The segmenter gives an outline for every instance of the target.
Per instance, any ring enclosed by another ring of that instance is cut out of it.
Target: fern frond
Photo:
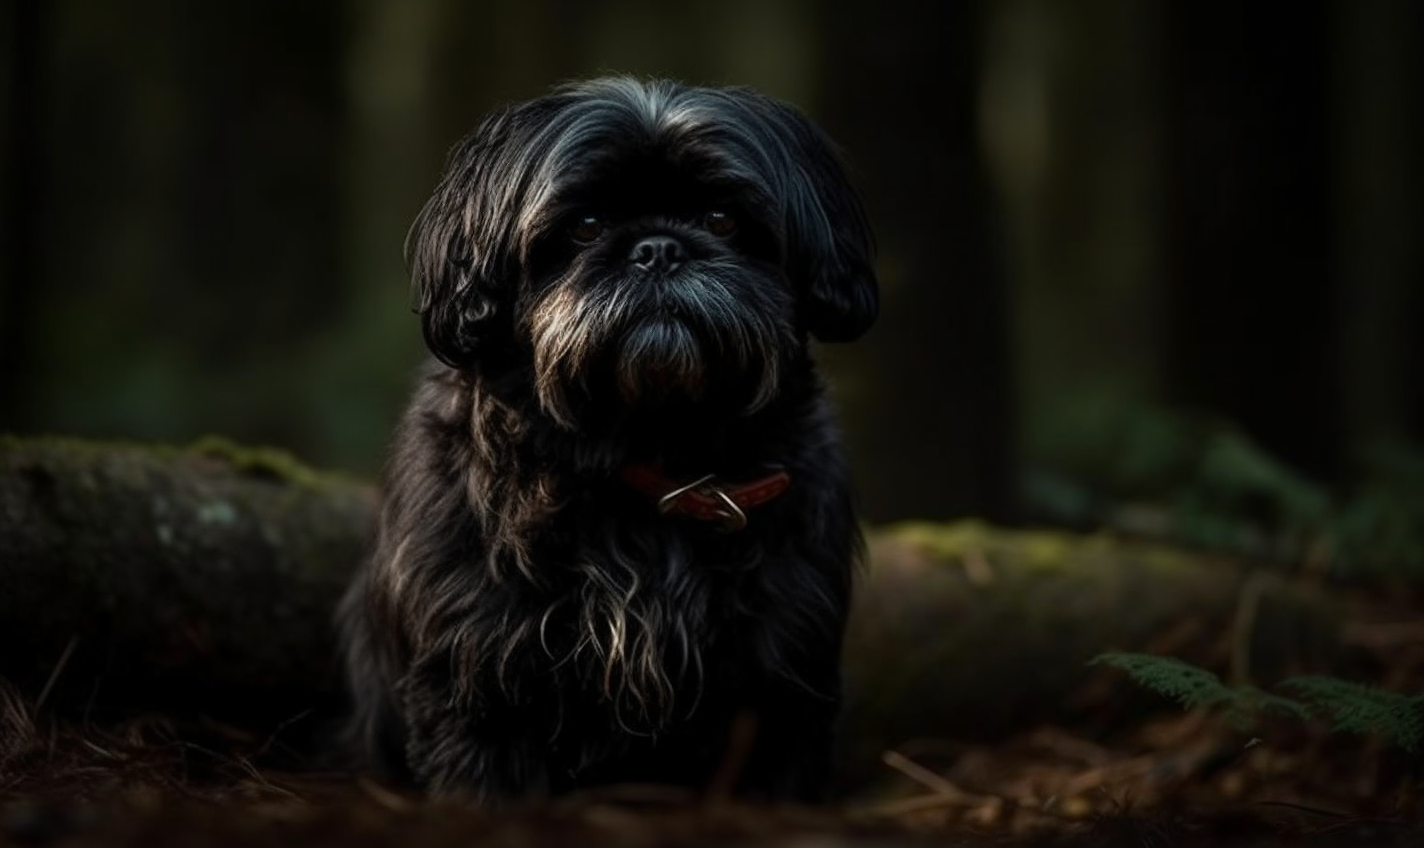
[[[1228,703],[1224,715],[1227,722],[1234,728],[1242,732],[1258,727],[1263,723],[1269,723],[1268,713],[1283,713],[1304,721],[1310,717],[1310,712],[1306,705],[1295,700],[1272,694],[1253,686],[1246,685],[1232,688],[1232,700]]]
[[[1136,682],[1146,688],[1175,700],[1186,709],[1232,703],[1239,701],[1239,694],[1221,682],[1215,674],[1175,658],[1124,652],[1111,652],[1101,654],[1090,661],[1090,665],[1107,665],[1124,671]]]
[[[1408,696],[1366,685],[1324,676],[1303,676],[1286,679],[1281,685],[1299,694],[1314,714],[1330,719],[1336,731],[1383,735],[1411,753],[1418,751],[1424,738],[1424,700],[1419,696]]]
[[[1244,691],[1245,696],[1254,712],[1263,715],[1270,712],[1283,713],[1304,721],[1310,717],[1310,711],[1307,705],[1297,700],[1278,695],[1271,694],[1252,687],[1247,687]]]

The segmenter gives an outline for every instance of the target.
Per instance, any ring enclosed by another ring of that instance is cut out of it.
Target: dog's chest
[[[752,538],[733,538],[685,520],[656,518],[626,523],[599,534],[586,534],[549,557],[563,563],[564,580],[549,604],[557,609],[543,624],[547,642],[550,628],[557,626],[564,649],[545,652],[556,665],[574,665],[581,679],[605,690],[669,687],[674,689],[703,684],[738,664],[768,611],[762,570],[766,565]]]

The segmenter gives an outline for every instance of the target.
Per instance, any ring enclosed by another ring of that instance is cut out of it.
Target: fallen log
[[[310,470],[283,454],[211,440],[189,448],[91,443],[77,440],[4,438],[0,440],[0,677],[46,708],[95,715],[143,710],[206,715],[263,727],[306,710],[330,709],[337,687],[330,612],[365,545],[374,506],[374,490],[362,482]],[[1002,530],[968,523],[899,525],[871,532],[871,565],[861,581],[846,651],[849,759],[872,762],[881,750],[916,737],[983,738],[1051,719],[1113,720],[1115,709],[1165,706],[1084,663],[1104,650],[1151,650],[1222,668],[1228,657],[1267,683],[1288,672],[1327,669],[1336,648],[1336,615],[1329,601],[1307,586],[1251,573],[1228,562],[1104,536]]]
[[[862,765],[875,761],[883,750],[919,741],[936,750],[958,741],[991,739],[1048,721],[1086,728],[1110,728],[1150,711],[1176,709],[1170,702],[1129,685],[1113,670],[1087,667],[1088,660],[1108,650],[1167,654],[1218,671],[1230,681],[1272,683],[1292,673],[1329,671],[1340,657],[1339,610],[1319,589],[1269,569],[1254,570],[1230,560],[1102,534],[1089,536],[1057,531],[1000,530],[972,520],[950,524],[910,523],[883,528],[870,536],[870,570],[858,591],[846,649],[846,762]]]
[[[335,681],[330,621],[332,605],[362,554],[374,507],[373,488],[336,475],[318,474],[278,451],[240,448],[213,438],[188,448],[91,442],[58,438],[0,438],[0,674],[32,699],[101,716],[112,710],[199,711],[229,719],[279,720],[330,699]]]

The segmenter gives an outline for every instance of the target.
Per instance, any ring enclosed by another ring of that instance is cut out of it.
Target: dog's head
[[[786,365],[805,348],[807,333],[823,341],[851,341],[871,326],[879,305],[866,215],[826,137],[793,108],[747,90],[695,88],[669,82],[611,78],[566,86],[543,98],[502,108],[451,151],[442,180],[410,230],[407,257],[427,345],[438,358],[456,369],[530,367],[540,407],[565,426],[578,426],[579,410],[590,403],[642,404],[672,398],[752,411],[775,397]]]

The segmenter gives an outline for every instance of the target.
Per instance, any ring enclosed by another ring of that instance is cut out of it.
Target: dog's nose
[[[635,244],[629,254],[629,261],[640,269],[652,271],[657,269],[673,270],[685,261],[687,257],[683,244],[677,239],[667,236],[653,236],[642,239]]]

